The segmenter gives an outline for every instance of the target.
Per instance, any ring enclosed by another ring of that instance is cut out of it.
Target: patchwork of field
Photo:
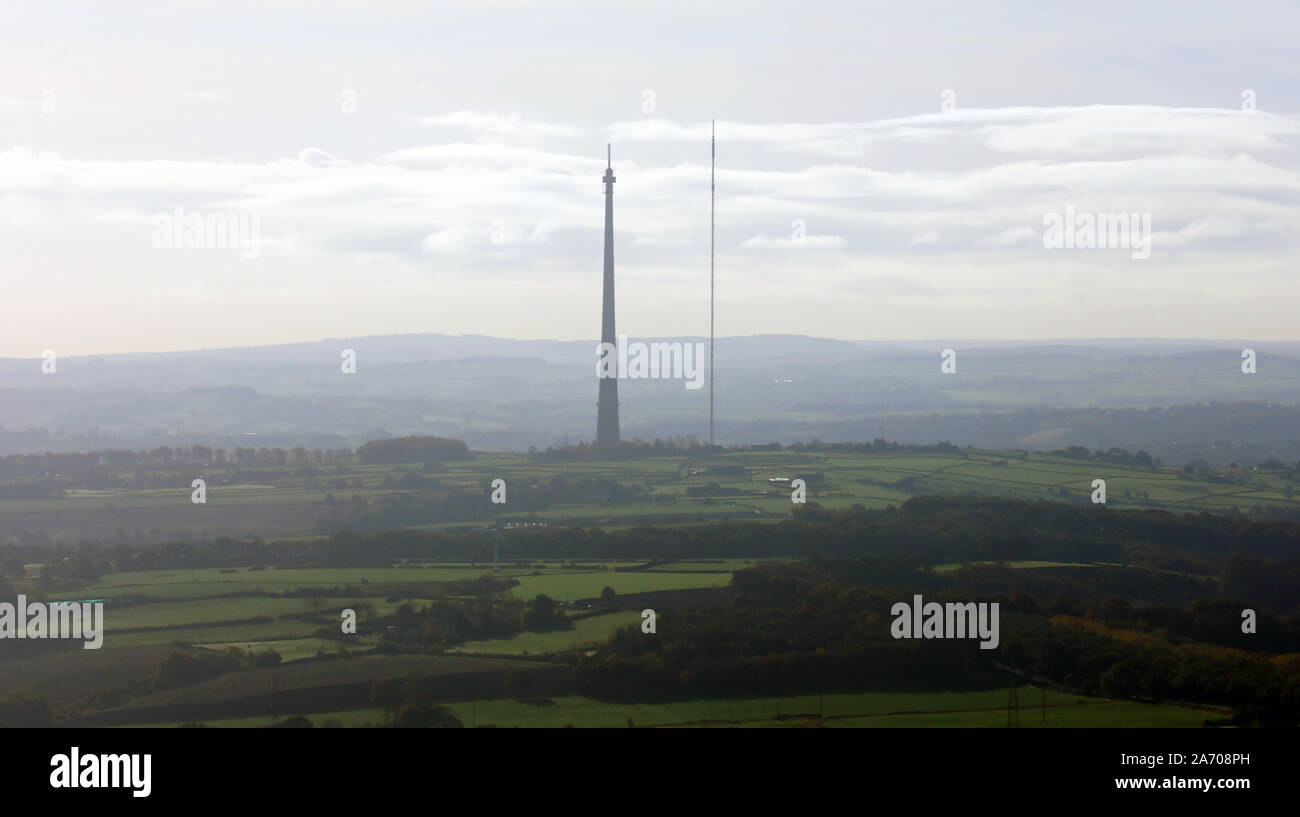
[[[97,689],[149,678],[160,660],[179,648],[276,650],[288,666],[335,670],[355,659],[310,660],[345,649],[363,651],[377,646],[378,637],[361,636],[344,643],[327,637],[344,607],[356,608],[365,620],[466,592],[461,583],[492,575],[518,582],[503,593],[525,600],[544,594],[582,615],[607,586],[619,597],[728,587],[734,572],[756,563],[750,560],[683,561],[650,566],[635,562],[565,563],[553,560],[512,562],[506,534],[499,571],[484,563],[399,562],[364,568],[239,567],[116,573],[59,593],[62,599],[106,599],[104,648],[0,664],[0,693],[19,688],[48,688],[59,703],[79,700]],[[441,492],[472,494],[497,477],[516,487],[607,478],[627,489],[617,503],[601,496],[524,511],[503,504],[496,521],[503,525],[669,525],[724,518],[770,523],[790,517],[790,479],[807,480],[807,500],[826,506],[882,508],[924,494],[975,494],[1088,503],[1095,479],[1106,480],[1107,507],[1218,511],[1298,507],[1293,488],[1281,472],[1228,469],[1198,473],[1155,466],[1127,466],[1035,454],[968,450],[952,455],[731,452],[704,463],[669,457],[603,462],[545,464],[521,455],[480,454],[470,461],[447,464],[435,473]],[[6,531],[19,528],[73,541],[85,538],[106,542],[172,541],[216,536],[305,537],[328,510],[327,493],[355,507],[428,492],[391,487],[417,466],[347,466],[347,490],[307,487],[301,480],[252,478],[239,485],[213,485],[203,506],[189,502],[189,490],[73,491],[59,500],[0,500]],[[527,703],[470,691],[481,700],[450,705],[468,725],[625,727],[630,717],[636,726],[1002,726],[1005,722],[1005,692],[928,695],[862,695],[620,705],[571,696]],[[637,608],[576,619],[569,629],[461,644],[454,651],[468,661],[488,656],[546,656],[586,649],[640,619]],[[1207,713],[1184,708],[1049,695],[1048,726],[1198,726]],[[24,567],[8,579],[18,589],[35,587],[38,573]],[[1021,570],[1086,564],[1028,561],[1008,565]],[[337,715],[346,726],[379,721],[355,711]],[[75,667],[82,676],[75,684],[58,681],[57,673]],[[212,701],[235,698],[235,690],[210,688]],[[1037,712],[1021,715],[1022,726],[1038,726]],[[487,531],[493,519],[481,519],[472,526]]]
[[[801,475],[807,479],[808,499],[827,506],[882,508],[921,494],[974,494],[1087,501],[1095,478],[1106,480],[1108,506],[1220,511],[1300,506],[1285,473],[1232,468],[1196,473],[1170,467],[1122,465],[1032,453],[967,449],[950,455],[893,453],[818,454],[787,451],[733,451],[704,462],[666,456],[605,462],[544,463],[520,454],[477,453],[471,460],[444,464],[427,478],[436,480],[437,491],[454,496],[480,496],[491,479],[501,478],[510,486],[607,479],[634,493],[616,501],[598,495],[521,510],[506,503],[495,510],[502,519],[542,524],[623,525],[721,519],[769,520],[788,517],[793,506],[788,480]],[[240,484],[223,485],[215,474],[204,504],[192,504],[187,481],[168,489],[73,490],[57,499],[0,500],[0,515],[12,530],[40,531],[56,540],[146,543],[217,537],[273,537],[310,535],[334,507],[381,505],[401,496],[426,497],[430,489],[396,487],[403,475],[422,472],[417,464],[388,466],[349,464],[315,477],[296,477],[284,469],[259,477],[253,468]],[[432,522],[411,526],[430,529],[473,526],[466,522]]]
[[[394,613],[403,603],[419,606],[444,595],[445,583],[471,580],[488,575],[512,578],[520,583],[504,592],[522,600],[544,594],[561,603],[599,598],[606,586],[620,595],[729,586],[733,572],[758,560],[675,561],[633,571],[627,569],[645,563],[616,561],[584,564],[540,561],[502,567],[498,572],[482,564],[414,563],[364,568],[241,568],[146,571],[111,574],[74,591],[63,591],[69,598],[105,600],[105,650],[185,644],[213,648],[254,644],[257,651],[273,649],[286,660],[336,652],[343,644],[315,637],[322,626],[339,621],[343,608],[357,609],[362,620]],[[506,655],[561,651],[598,641],[615,628],[611,616],[577,620],[573,629],[478,644],[471,651]],[[303,593],[336,588],[352,588],[355,595],[323,594],[308,596]],[[374,646],[364,639],[349,639],[349,651]],[[571,611],[588,612],[586,602]],[[539,637],[546,647],[538,650]]]
[[[342,608],[356,608],[361,621],[393,614],[404,603],[417,608],[440,596],[445,584],[492,574],[491,566],[441,563],[412,563],[368,568],[238,569],[163,570],[110,574],[86,586],[61,592],[64,600],[105,599],[103,642],[100,650],[73,649],[0,663],[0,694],[26,688],[50,693],[52,705],[81,702],[103,689],[151,679],[161,661],[176,651],[200,653],[236,647],[251,653],[275,651],[283,665],[346,651],[353,655],[374,650],[382,640],[378,636],[320,637],[323,632],[337,628]],[[597,599],[605,587],[612,587],[617,595],[729,586],[733,572],[758,560],[671,561],[644,570],[644,562],[572,563],[541,561],[503,567],[498,573],[521,583],[502,592],[526,600],[545,593],[576,615],[568,628],[462,645],[454,651],[463,655],[525,656],[570,652],[602,642],[618,628],[640,622],[639,609],[592,615],[584,599]],[[356,589],[357,595],[302,596],[302,591],[346,587]],[[320,672],[340,666],[331,661],[317,665]]]
[[[610,703],[577,696],[520,700],[504,698],[446,704],[465,726],[559,728],[571,725],[580,728],[672,727],[826,727],[987,728],[1005,727],[1007,718],[1007,690],[973,692],[907,693],[871,693],[765,698],[697,700],[649,704]],[[1223,717],[1219,712],[1167,704],[1150,704],[1094,698],[1047,691],[1045,718],[1042,706],[1044,694],[1040,688],[1025,686],[1018,689],[1020,727],[1024,728],[1159,727],[1200,727],[1206,719]],[[311,713],[313,724],[320,727],[330,720],[343,727],[380,726],[387,716],[378,708]],[[267,725],[268,717],[204,721],[205,726],[247,728]],[[175,722],[155,726],[175,727]]]
[[[480,454],[475,460],[449,465],[440,478],[471,488],[489,478],[539,481],[554,478],[604,477],[649,491],[641,501],[618,504],[563,504],[527,514],[527,518],[555,522],[616,524],[622,519],[755,518],[787,517],[792,507],[791,492],[785,480],[817,473],[822,479],[808,479],[808,500],[830,507],[882,508],[921,494],[981,494],[1033,499],[1061,499],[1063,490],[1077,501],[1090,499],[1095,478],[1107,481],[1107,506],[1223,511],[1232,508],[1300,506],[1289,483],[1278,473],[1227,468],[1200,476],[1171,467],[1125,465],[1022,452],[970,451],[948,455],[892,453],[808,454],[786,451],[729,453],[709,460],[708,467],[723,467],[713,474],[703,470],[704,464],[676,458],[655,458],[597,463],[539,464],[519,455]],[[687,489],[713,485],[712,496],[689,495]],[[744,473],[728,473],[727,466],[740,466]]]

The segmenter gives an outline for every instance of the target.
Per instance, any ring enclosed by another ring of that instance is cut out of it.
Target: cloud
[[[470,244],[474,232],[464,226],[454,226],[430,234],[423,239],[422,246],[427,252],[439,253],[458,252],[467,248]]]
[[[585,129],[569,125],[549,123],[536,120],[528,120],[517,114],[508,114],[463,110],[443,115],[423,117],[418,121],[422,127],[460,131],[467,131],[480,137],[488,137],[510,139],[570,138],[582,138],[588,135]]]
[[[41,99],[29,99],[0,97],[0,114],[15,112],[26,112],[39,110],[41,105]]]
[[[331,154],[323,150],[315,148],[306,148],[299,153],[297,158],[299,162],[310,167],[317,168],[324,168],[335,164],[336,158]]]
[[[453,142],[406,148],[390,152],[381,157],[381,161],[402,165],[444,167],[471,166],[505,168],[529,165],[570,173],[593,172],[598,174],[606,166],[603,159],[511,145]]]
[[[774,327],[814,334],[849,304],[889,297],[895,313],[923,300],[939,320],[958,321],[993,302],[1025,309],[1075,298],[1088,281],[1097,282],[1093,315],[1122,310],[1155,292],[1177,292],[1246,316],[1249,293],[1216,285],[1214,267],[1286,292],[1289,259],[1300,249],[1300,187],[1294,119],[1274,114],[1140,106],[1089,106],[1077,109],[971,109],[863,123],[717,123],[727,158],[717,169],[717,257],[720,282],[743,272],[744,287],[724,289],[751,318],[742,332]],[[359,278],[373,299],[405,299],[436,281],[440,297],[465,298],[446,321],[470,321],[476,303],[507,297],[567,315],[574,301],[556,302],[565,287],[588,294],[602,246],[604,157],[579,155],[560,140],[583,129],[513,115],[460,112],[425,133],[425,143],[382,146],[370,155],[317,147],[255,160],[85,157],[14,146],[0,152],[0,219],[21,228],[0,233],[0,250],[15,269],[14,298],[37,298],[51,278],[93,300],[146,291],[199,302],[239,290],[266,304],[301,296],[346,313]],[[649,119],[608,126],[620,140],[615,226],[621,286],[629,316],[646,315],[661,304],[688,303],[709,250],[708,152],[682,150],[685,140],[708,140],[708,125]],[[159,253],[150,243],[150,217],[179,205],[192,212],[257,212],[262,239],[261,276],[223,255]],[[1045,212],[1151,212],[1152,255],[1139,276],[1124,272],[1124,253],[1044,253],[1041,242]],[[802,242],[783,232],[795,220],[805,224]],[[932,292],[960,293],[937,307]],[[798,297],[786,293],[792,280],[801,282]]]
[[[1074,107],[1038,108],[963,109],[865,122],[810,124],[783,123],[763,124],[722,121],[717,124],[717,137],[722,143],[759,145],[775,150],[843,157],[862,157],[878,146],[893,144],[970,144],[1005,153],[1059,157],[1087,157],[1150,152],[1230,155],[1268,150],[1294,149],[1300,136],[1300,117],[1228,108],[1174,108],[1151,105],[1090,105]],[[619,141],[674,142],[709,140],[711,123],[684,124],[662,119],[617,121],[608,127],[611,137]]]
[[[811,249],[841,249],[847,246],[848,242],[842,237],[830,235],[805,235],[801,238],[759,235],[745,240],[741,246],[751,249],[767,249],[788,250]]]
[[[1010,247],[1020,245],[1027,245],[1040,239],[1042,235],[1033,229],[1026,227],[1009,228],[987,238],[985,243],[997,247]]]
[[[933,162],[878,164],[840,159],[772,162],[757,154],[734,160],[717,171],[719,244],[743,251],[805,248],[849,250],[863,256],[906,253],[909,247],[932,246],[971,256],[1031,246],[1045,214],[1071,205],[1081,212],[1151,212],[1156,229],[1169,233],[1168,249],[1226,246],[1247,229],[1224,227],[1223,212],[1229,211],[1264,243],[1293,242],[1300,208],[1300,175],[1285,160],[1267,161],[1242,150],[1208,150],[1234,141],[1213,128],[1217,122],[1228,134],[1254,132],[1261,150],[1286,147],[1293,121],[1271,115],[1130,106],[1091,106],[1087,109],[961,110],[866,124],[879,133],[965,128],[981,140],[1008,148],[951,166]],[[349,251],[414,257],[421,252],[463,253],[466,266],[499,263],[468,236],[488,234],[493,223],[508,225],[510,244],[531,244],[542,259],[573,260],[602,228],[599,181],[604,159],[529,145],[449,141],[396,149],[369,160],[341,158],[320,148],[307,147],[294,157],[258,162],[202,160],[89,160],[15,148],[0,153],[8,199],[41,214],[65,208],[110,224],[182,204],[191,209],[258,210],[269,244],[285,252]],[[664,260],[692,261],[706,235],[708,167],[704,164],[645,160],[631,147],[620,167],[618,230],[634,237],[628,244]],[[720,125],[731,133],[770,146],[851,142],[846,125]],[[1123,139],[1108,141],[1079,123],[1106,121],[1105,131],[1144,140],[1159,132],[1200,131],[1193,151],[1176,141],[1155,140],[1164,150],[1127,156]],[[1003,153],[1035,143],[1018,130],[1044,128],[1075,153],[1005,160]],[[529,130],[518,116],[462,113],[457,120],[497,131]],[[787,224],[802,218],[813,230],[802,242],[755,233],[756,224]],[[707,128],[647,119],[648,133],[707,138]],[[550,132],[571,132],[569,126],[547,125]],[[1117,155],[1094,155],[1107,143]]]

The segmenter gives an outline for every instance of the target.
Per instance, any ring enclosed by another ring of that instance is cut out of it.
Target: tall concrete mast
[[[602,328],[601,339],[608,349],[616,349],[614,265],[613,242],[613,186],[615,179],[612,170],[612,152],[607,144],[607,167],[603,179],[605,186],[605,219]],[[596,441],[598,445],[618,443],[620,438],[617,381],[621,374],[618,370],[617,356],[615,352],[611,371],[614,376],[600,378],[599,383],[597,429]]]

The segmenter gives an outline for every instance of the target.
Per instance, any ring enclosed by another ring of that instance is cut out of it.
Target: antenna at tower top
[[[609,143],[607,143],[607,167],[612,167],[612,152],[611,147]]]

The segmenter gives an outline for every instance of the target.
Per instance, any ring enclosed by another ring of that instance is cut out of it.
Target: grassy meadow
[[[766,727],[993,728],[1006,727],[1008,690],[972,692],[833,694],[784,697],[700,700],[630,704],[599,701],[577,695],[522,700],[506,698],[450,703],[446,706],[468,727],[533,728],[617,728],[636,727]],[[1073,695],[1049,690],[1044,694],[1042,689],[1025,685],[1018,690],[1020,728],[1170,727],[1197,728],[1207,719],[1223,716],[1214,711],[1169,704],[1148,704]],[[316,727],[333,720],[345,728],[384,725],[387,714],[378,708],[309,714]],[[268,724],[267,717],[204,721],[208,727],[256,727]],[[177,727],[177,722],[149,726]]]

